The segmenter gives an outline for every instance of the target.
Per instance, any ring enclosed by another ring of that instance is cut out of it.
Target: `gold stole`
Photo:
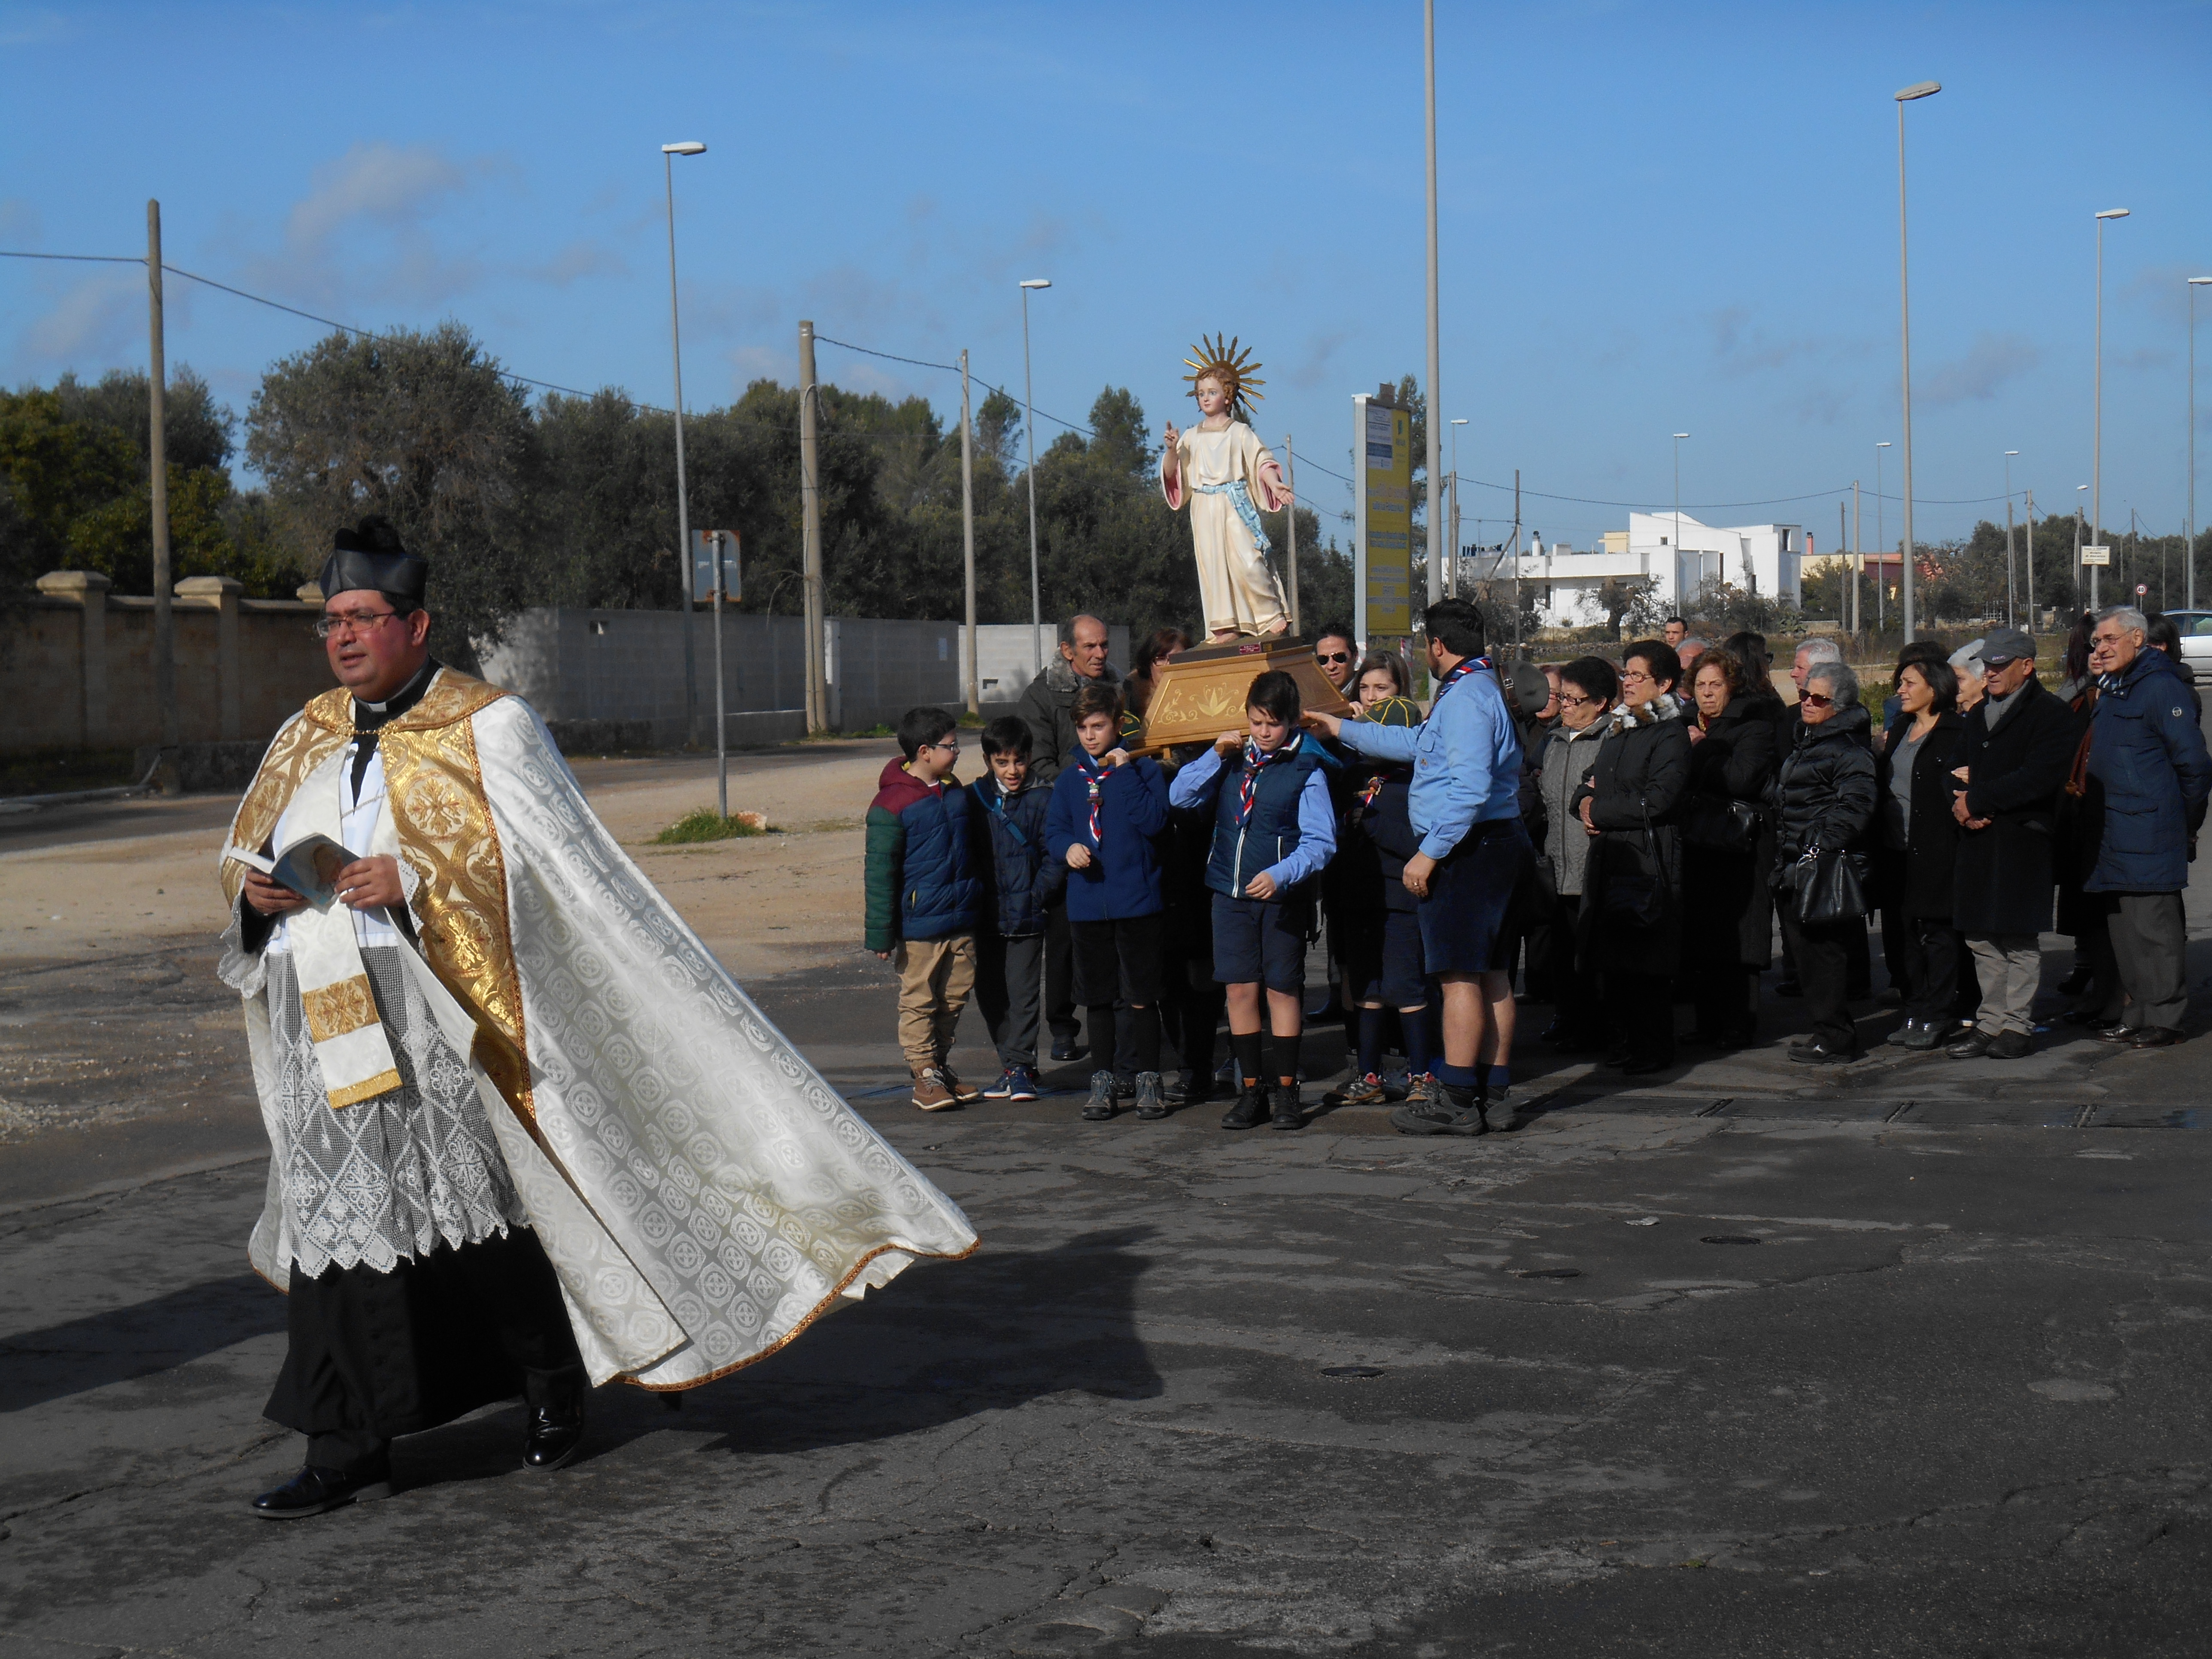
[[[471,723],[473,715],[508,692],[443,667],[420,702],[377,732],[386,787],[386,809],[401,855],[421,880],[411,904],[425,959],[477,1024],[474,1055],[526,1127],[536,1133],[522,1006],[512,945],[503,851],[484,793]],[[258,848],[269,840],[286,805],[319,765],[353,738],[352,696],[341,687],[317,696],[274,743],[241,805],[231,840],[241,847]],[[243,866],[226,861],[222,879],[234,904],[243,879]]]

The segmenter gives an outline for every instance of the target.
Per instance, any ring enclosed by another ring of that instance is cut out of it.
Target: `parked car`
[[[2195,678],[2212,677],[2212,610],[2174,610],[2165,613],[2176,625],[2180,633],[2183,666]]]

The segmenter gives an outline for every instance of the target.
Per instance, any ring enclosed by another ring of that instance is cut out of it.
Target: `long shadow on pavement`
[[[284,1300],[258,1274],[246,1273],[173,1291],[145,1301],[0,1339],[0,1414],[104,1387],[178,1368],[247,1339],[285,1329]]]

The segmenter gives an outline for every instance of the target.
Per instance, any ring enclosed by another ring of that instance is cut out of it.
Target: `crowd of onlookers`
[[[953,776],[963,733],[947,710],[911,710],[868,816],[868,945],[901,966],[901,1036],[920,1106],[1037,1097],[1039,1063],[1091,1060],[1086,1118],[1158,1117],[1212,1095],[1223,1024],[1237,1086],[1224,1127],[1299,1127],[1308,945],[1323,939],[1346,1036],[1345,1078],[1328,1103],[1400,1103],[1392,1121],[1407,1133],[1481,1133],[1509,1094],[1520,1002],[1553,1011],[1540,1042],[1641,1075],[1674,1065],[1679,1044],[1729,1049],[1758,1041],[1767,973],[1809,1025],[1789,1055],[1812,1065],[1859,1059],[1878,932],[1899,1046],[1968,1058],[2023,1056],[2049,1017],[2132,1048],[2178,1042],[2186,1002],[2183,892],[2212,779],[2197,695],[2172,623],[2123,605],[2081,617],[2044,676],[2027,633],[1998,628],[1960,647],[1907,644],[1881,689],[1865,688],[1833,639],[1814,635],[1794,647],[1784,696],[1765,636],[1747,631],[1710,643],[1671,618],[1656,638],[1551,665],[1494,663],[1475,606],[1446,599],[1426,611],[1418,665],[1329,625],[1314,638],[1315,665],[1352,712],[1307,708],[1291,674],[1255,677],[1239,730],[1157,754],[1142,742],[1157,669],[1193,644],[1173,629],[1147,638],[1126,679],[1109,666],[1105,625],[1079,616],[1014,712],[982,727],[983,769],[963,788]],[[972,992],[990,1024],[1002,1075],[988,1088],[964,1084],[948,1064],[953,1024]],[[2075,941],[2057,1012],[2039,1012],[2044,933]]]

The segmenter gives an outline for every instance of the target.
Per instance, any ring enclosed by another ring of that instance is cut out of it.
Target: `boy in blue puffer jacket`
[[[904,760],[887,763],[866,817],[866,945],[881,959],[894,961],[900,975],[898,1038],[914,1077],[914,1104],[934,1111],[978,1097],[980,1091],[963,1085],[948,1062],[957,1021],[975,982],[977,929],[982,922],[986,885],[971,796],[951,775],[959,750],[957,719],[942,708],[921,707],[906,712],[897,731]]]
[[[1303,1017],[1304,956],[1316,877],[1336,850],[1335,823],[1320,743],[1300,732],[1301,699],[1297,684],[1287,672],[1273,671],[1255,677],[1247,695],[1249,733],[1224,732],[1212,749],[1177,773],[1170,799],[1178,808],[1212,804],[1216,822],[1206,885],[1211,890],[1216,978],[1226,987],[1231,1041],[1245,1085],[1222,1122],[1224,1128],[1243,1130],[1267,1119],[1279,1130],[1297,1130],[1304,1124],[1297,1076]],[[1272,1066],[1262,1060],[1268,1030],[1273,1033]]]
[[[969,787],[990,836],[990,902],[978,938],[976,994],[1003,1068],[999,1082],[983,1091],[987,1098],[1030,1102],[1037,1098],[1036,1056],[1047,907],[1060,900],[1068,867],[1046,853],[1046,821],[1051,790],[1030,783],[1033,736],[1027,721],[1018,716],[1005,716],[985,726],[981,740],[988,771]]]
[[[1121,697],[1111,687],[1094,684],[1078,691],[1073,710],[1079,745],[1067,757],[1054,787],[1047,817],[1048,855],[1068,867],[1066,909],[1073,938],[1076,977],[1089,1013],[1094,1056],[1103,1057],[1105,1032],[1115,1032],[1113,1066],[1096,1066],[1083,1117],[1094,1121],[1112,1118],[1120,1092],[1116,1072],[1129,1075],[1138,1116],[1150,1120],[1167,1115],[1159,1076],[1163,891],[1158,841],[1169,824],[1167,790],[1158,764],[1148,758],[1132,758],[1120,744]],[[1117,995],[1127,1018],[1117,1018]]]

